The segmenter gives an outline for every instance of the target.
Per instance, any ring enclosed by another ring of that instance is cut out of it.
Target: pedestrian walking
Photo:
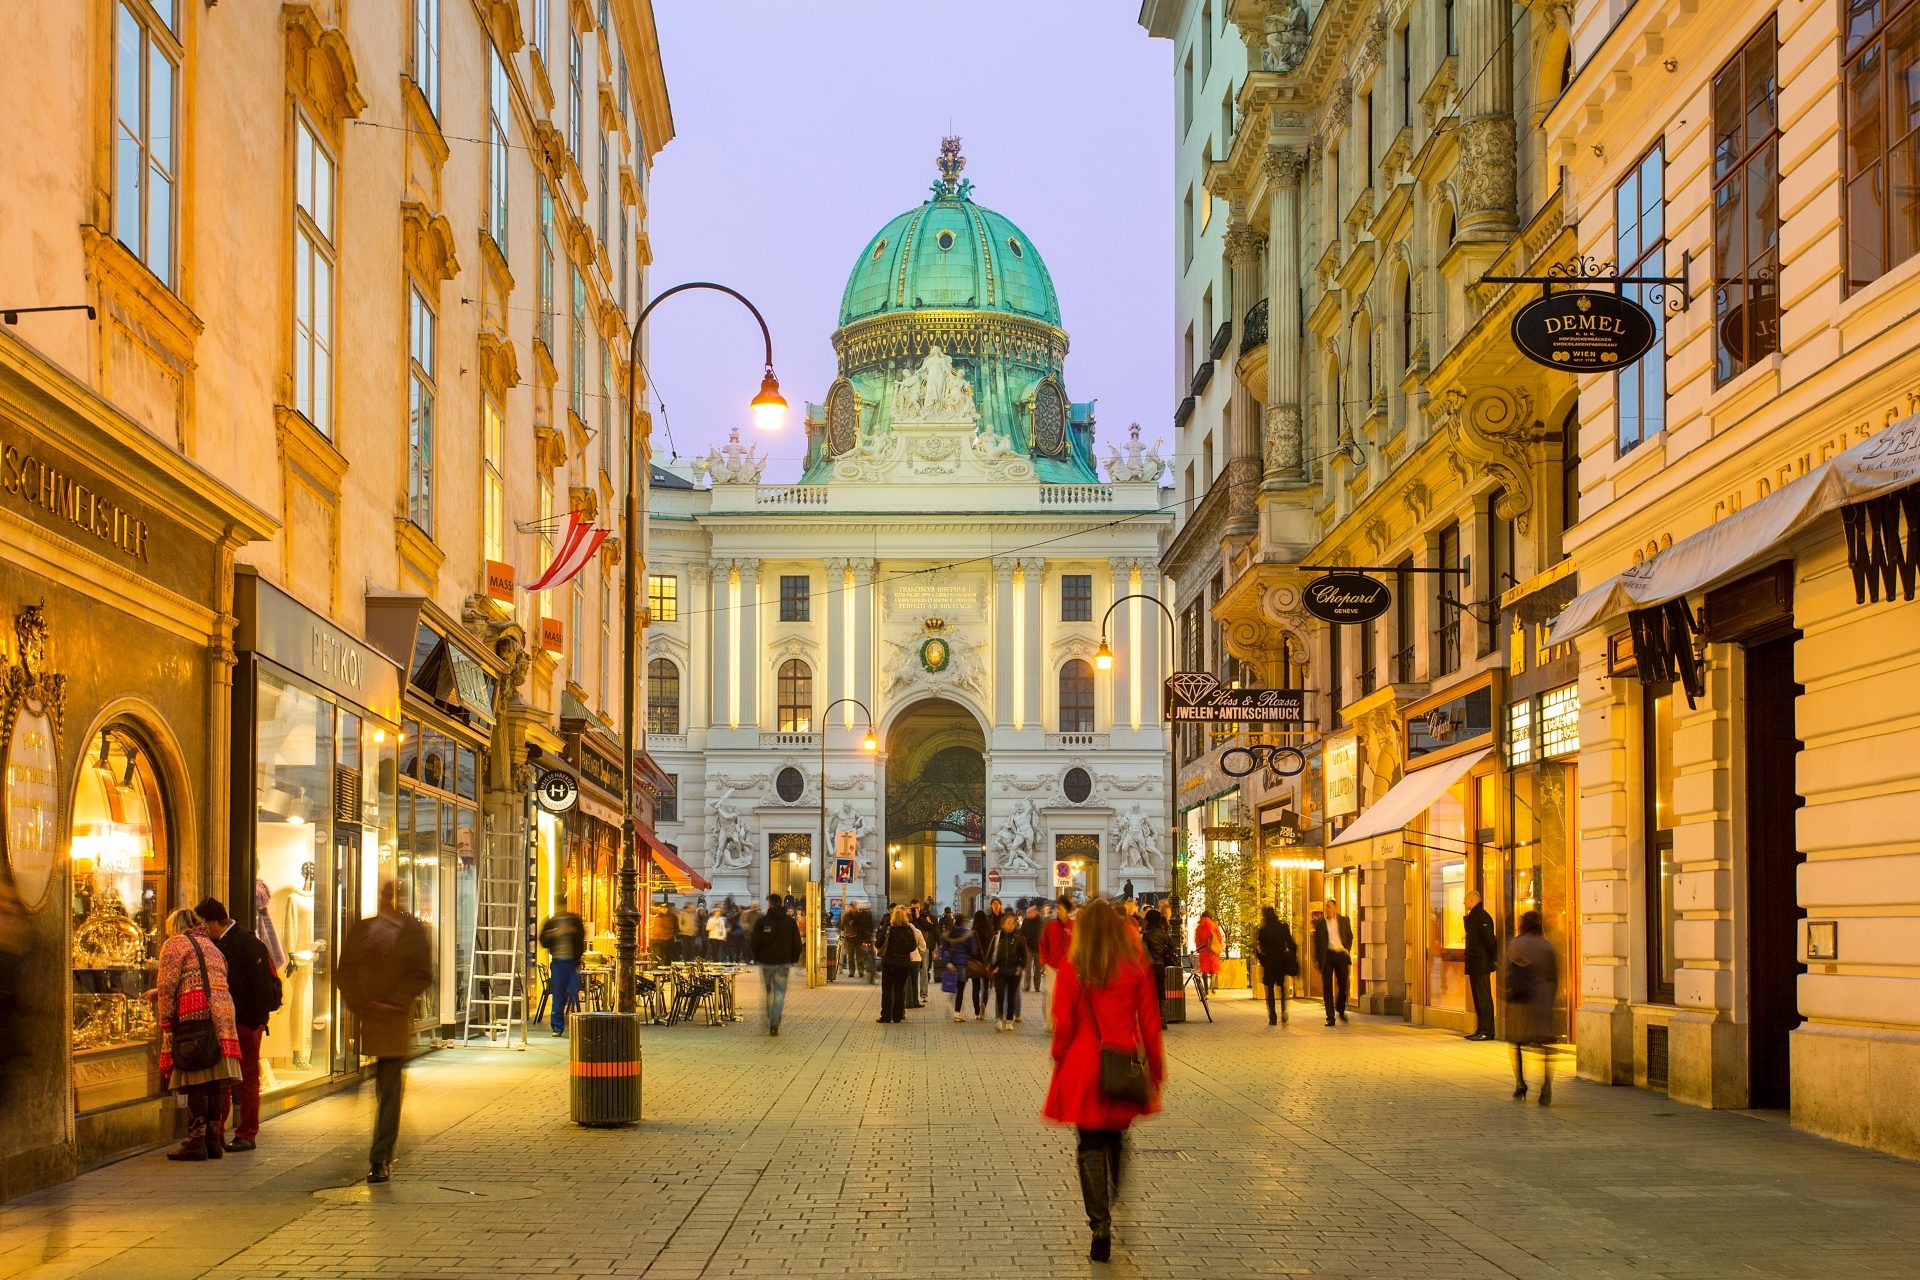
[[[586,947],[585,927],[580,915],[567,909],[566,899],[563,892],[556,898],[556,913],[542,924],[538,942],[550,952],[547,988],[551,1007],[549,1023],[552,1034],[557,1037],[566,1035],[567,1015],[579,1007],[581,984],[580,966]]]
[[[1532,909],[1522,914],[1519,935],[1509,943],[1504,985],[1507,1004],[1508,1039],[1513,1043],[1515,1076],[1514,1099],[1523,1101],[1529,1092],[1524,1067],[1524,1053],[1529,1046],[1537,1048],[1542,1064],[1542,1081],[1538,1096],[1539,1106],[1551,1105],[1552,1042],[1557,1038],[1555,1020],[1558,981],[1556,948],[1544,937],[1542,913]]]
[[[971,987],[975,1020],[983,1017],[983,982],[979,974],[983,969],[979,942],[964,922],[955,919],[943,940],[939,956],[942,973],[942,990],[953,997],[953,1022],[965,1022],[962,1006],[966,990]]]
[[[1210,911],[1203,909],[1195,926],[1193,938],[1196,955],[1196,971],[1200,976],[1203,995],[1211,995],[1222,965],[1225,949],[1225,932],[1212,917]]]
[[[676,914],[676,958],[682,961],[689,961],[695,958],[695,939],[699,934],[696,907],[689,902],[682,905]]]
[[[1158,1011],[1159,985],[1121,917],[1111,904],[1097,899],[1085,904],[1075,919],[1067,961],[1056,974],[1051,1051],[1054,1067],[1042,1114],[1048,1121],[1076,1126],[1078,1175],[1091,1237],[1088,1258],[1106,1263],[1111,1255],[1111,1207],[1122,1186],[1124,1136],[1135,1117],[1159,1111],[1165,1068]]]
[[[1026,946],[1028,961],[1026,968],[1024,990],[1040,993],[1045,975],[1044,967],[1038,962],[1039,944],[1047,922],[1038,904],[1026,906],[1019,929]]]
[[[1464,1038],[1472,1041],[1490,1041],[1495,1039],[1495,1013],[1492,990],[1492,975],[1497,968],[1498,946],[1493,918],[1486,909],[1480,891],[1470,889],[1465,896],[1467,910],[1464,917],[1465,949],[1464,969],[1468,978],[1476,1017],[1476,1029]]]
[[[404,1092],[404,1067],[413,1047],[413,1002],[433,982],[432,949],[422,922],[399,908],[399,884],[391,878],[380,883],[376,916],[359,921],[347,937],[334,982],[358,1022],[361,1052],[376,1059],[376,1117],[369,1157],[369,1183],[384,1183],[390,1179]]]
[[[1156,906],[1149,906],[1143,915],[1139,937],[1141,946],[1157,983],[1161,984],[1161,990],[1180,990],[1185,979],[1181,967],[1178,941],[1166,914]],[[1161,1027],[1166,1027],[1166,1005],[1164,999],[1159,1004]],[[1171,969],[1174,975],[1168,987],[1168,973]]]
[[[1026,942],[1020,930],[1021,916],[1010,912],[1002,916],[1000,932],[994,936],[988,948],[987,963],[995,994],[996,1027],[997,1031],[1009,1031],[1022,1020],[1021,1005],[1021,979],[1030,957]]]
[[[724,959],[727,930],[727,918],[719,911],[714,911],[709,913],[705,923],[706,949],[706,959],[712,962],[719,962]]]
[[[649,917],[648,930],[649,957],[656,966],[664,966],[672,962],[677,928],[677,922],[671,907],[663,902],[654,907]]]
[[[194,909],[225,960],[229,993],[233,1002],[240,1053],[241,1079],[226,1089],[225,1102],[217,1116],[214,1136],[229,1153],[256,1150],[260,1121],[260,1047],[270,1014],[282,1006],[283,986],[265,946],[253,932],[237,928],[223,903],[209,896]],[[225,1138],[229,1114],[238,1114],[232,1139]]]
[[[1053,905],[1052,916],[1042,929],[1036,951],[1040,963],[1048,970],[1056,973],[1067,960],[1072,930],[1073,905],[1070,898],[1062,893]]]
[[[905,991],[905,1008],[910,1009],[922,1008],[929,969],[927,963],[932,921],[924,916],[919,902],[911,901],[906,908],[908,923],[917,941],[917,945],[912,955],[915,964]]]
[[[888,922],[876,945],[881,967],[881,1013],[877,1021],[884,1024],[903,1022],[908,984],[914,981],[914,971],[920,962],[921,939],[910,922],[906,908],[895,906],[889,911]]]
[[[771,895],[765,912],[754,924],[749,939],[749,950],[753,962],[759,966],[764,991],[769,1036],[778,1036],[791,969],[803,956],[799,929],[778,895]]]
[[[1287,1022],[1287,981],[1299,973],[1298,949],[1291,928],[1280,920],[1273,906],[1263,906],[1262,921],[1256,937],[1256,953],[1265,987],[1270,1026]],[[1276,987],[1279,994],[1277,1022],[1275,1004]]]
[[[221,1158],[225,1150],[219,1127],[229,1086],[243,1077],[235,1008],[229,991],[225,958],[195,912],[182,908],[169,913],[164,928],[166,937],[159,952],[157,986],[152,993],[160,1035],[158,1071],[162,1089],[186,1095],[190,1129],[180,1147],[166,1155],[171,1161],[202,1161]]]
[[[743,924],[743,912],[730,894],[724,899],[721,911],[725,922],[725,929],[722,959],[730,963],[740,963],[744,954],[745,931]]]
[[[1330,898],[1325,903],[1325,913],[1315,921],[1312,944],[1314,960],[1322,975],[1323,995],[1327,1026],[1334,1026],[1336,1018],[1343,1023],[1348,1022],[1346,1008],[1348,997],[1354,931],[1350,919],[1341,914],[1336,901]]]

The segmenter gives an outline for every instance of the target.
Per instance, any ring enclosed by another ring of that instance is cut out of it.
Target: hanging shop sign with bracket
[[[1612,264],[1586,257],[1554,265],[1542,276],[1483,276],[1483,284],[1539,284],[1543,296],[1523,306],[1510,323],[1510,334],[1516,348],[1529,359],[1544,366],[1578,373],[1620,369],[1644,357],[1661,339],[1660,324],[1641,300],[1667,315],[1683,313],[1690,303],[1689,283],[1690,255],[1682,252],[1680,276],[1619,276]],[[1628,297],[1628,286],[1634,287],[1638,297]]]
[[[1165,681],[1167,720],[1175,722],[1237,723],[1301,725],[1305,718],[1305,691],[1236,688],[1223,685],[1209,672],[1176,672]]]
[[[1329,572],[1307,584],[1302,593],[1302,602],[1308,613],[1321,620],[1336,624],[1359,624],[1373,621],[1383,615],[1392,605],[1392,591],[1386,582],[1355,572]]]

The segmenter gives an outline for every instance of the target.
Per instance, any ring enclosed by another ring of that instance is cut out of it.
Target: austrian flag
[[[585,568],[611,531],[600,529],[584,521],[579,511],[570,511],[567,516],[566,529],[554,561],[538,579],[525,585],[527,591],[542,591],[563,585]]]

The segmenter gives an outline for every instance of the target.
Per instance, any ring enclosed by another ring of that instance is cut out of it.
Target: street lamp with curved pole
[[[1119,606],[1131,600],[1149,601],[1161,612],[1169,627],[1169,655],[1170,661],[1178,647],[1177,626],[1173,615],[1163,601],[1152,595],[1135,592],[1117,598],[1109,605],[1100,622],[1101,637],[1094,661],[1096,669],[1109,674],[1115,665],[1115,656],[1107,637],[1107,623]],[[1170,878],[1177,838],[1176,834],[1177,764],[1175,760],[1175,742],[1171,724],[1168,728],[1169,771],[1166,784],[1168,807],[1166,833]]]
[[[678,284],[655,295],[636,318],[630,343],[627,382],[626,501],[623,546],[623,632],[622,743],[626,776],[623,791],[622,844],[618,875],[616,1010],[629,1015],[636,1010],[638,905],[636,900],[638,867],[634,769],[639,652],[638,605],[641,529],[641,484],[638,472],[639,436],[636,384],[643,328],[652,311],[669,298],[691,290],[717,291],[736,299],[751,312],[761,328],[765,347],[764,372],[760,389],[749,404],[757,427],[772,430],[783,424],[787,407],[774,372],[770,331],[762,314],[743,294],[723,284],[700,281]],[[644,750],[644,735],[638,745]]]
[[[824,901],[824,867],[828,856],[827,833],[826,739],[832,711],[840,705],[850,705],[857,708],[867,718],[867,730],[861,744],[864,752],[877,752],[878,742],[873,729],[871,711],[861,700],[851,697],[841,697],[830,702],[822,711],[819,728],[819,771],[817,782],[819,793],[819,853],[809,870],[808,884],[810,900],[807,905],[807,985],[812,988],[821,984]]]

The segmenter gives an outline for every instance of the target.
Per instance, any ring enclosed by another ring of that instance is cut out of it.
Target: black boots
[[[1111,1194],[1114,1157],[1110,1148],[1098,1147],[1079,1151],[1077,1157],[1079,1177],[1085,1208],[1092,1237],[1088,1256],[1091,1260],[1103,1262],[1109,1260],[1111,1249]]]

